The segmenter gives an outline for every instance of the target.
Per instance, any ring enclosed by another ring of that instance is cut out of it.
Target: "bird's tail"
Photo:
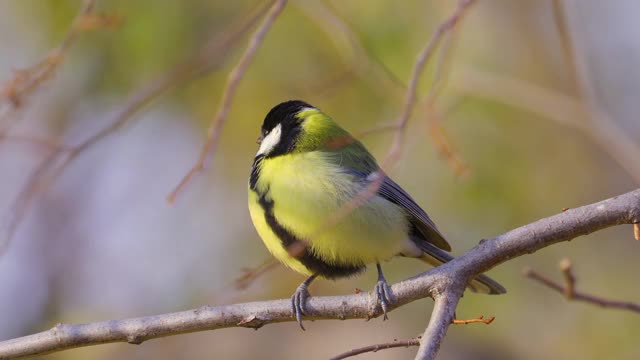
[[[419,259],[433,266],[438,266],[451,260],[455,257],[446,252],[423,240],[414,242],[424,253]],[[486,294],[501,294],[506,293],[506,289],[494,280],[482,273],[469,283],[468,288],[474,292]]]

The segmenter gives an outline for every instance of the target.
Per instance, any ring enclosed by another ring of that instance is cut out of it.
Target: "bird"
[[[253,224],[269,252],[283,264],[307,277],[297,288],[291,298],[292,315],[304,331],[302,319],[306,312],[306,301],[311,297],[307,287],[318,277],[332,280],[354,276],[364,271],[368,265],[376,264],[378,279],[372,293],[387,319],[388,306],[393,303],[393,297],[380,263],[396,256],[417,258],[432,266],[437,266],[453,259],[450,245],[427,214],[405,190],[384,173],[373,156],[364,145],[321,110],[301,100],[290,100],[278,104],[269,111],[264,119],[257,142],[259,147],[252,164],[248,187],[248,207]],[[506,292],[505,288],[486,275],[480,275],[470,282],[469,287],[472,291],[489,294],[501,294]],[[368,189],[373,193],[366,197]]]

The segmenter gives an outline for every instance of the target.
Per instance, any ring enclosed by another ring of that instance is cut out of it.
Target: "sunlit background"
[[[455,1],[291,1],[271,29],[239,86],[218,147],[206,172],[192,182],[172,207],[165,199],[196,160],[208,126],[218,108],[227,76],[239,58],[254,27],[207,55],[207,71],[183,79],[129,118],[126,124],[78,154],[59,174],[34,191],[25,205],[23,192],[35,170],[51,153],[50,146],[14,138],[39,137],[73,146],[106,127],[129,100],[209,44],[225,42],[269,5],[265,2],[193,0],[189,1],[99,0],[97,12],[117,16],[113,25],[79,32],[57,72],[0,122],[11,130],[0,142],[0,242],[8,243],[0,259],[0,340],[46,330],[58,322],[88,322],[172,312],[201,306],[289,297],[303,277],[279,266],[240,291],[233,280],[270,257],[250,222],[246,203],[248,174],[256,147],[255,140],[266,111],[282,100],[300,98],[322,109],[355,134],[392,123],[401,111],[405,87],[416,57],[436,28],[455,9]],[[552,214],[629,191],[638,185],[638,148],[640,132],[638,92],[640,88],[640,28],[636,19],[640,4],[632,0],[566,0],[566,34],[573,45],[568,52],[558,28],[552,1],[490,0],[473,5],[444,49],[451,57],[433,56],[419,85],[420,99],[427,95],[437,74],[446,74],[446,86],[435,102],[435,114],[420,101],[410,121],[401,159],[388,172],[424,207],[460,255],[481,240]],[[526,265],[559,280],[558,261],[567,256],[573,261],[580,290],[614,299],[640,300],[637,282],[639,246],[626,225],[560,244],[500,265],[489,273],[510,291],[504,296],[465,295],[458,309],[457,317],[496,316],[493,325],[452,326],[441,350],[441,359],[640,359],[638,315],[565,301],[561,295],[521,275]],[[389,319],[308,322],[303,333],[294,322],[266,326],[258,331],[236,328],[152,340],[140,346],[112,343],[45,356],[50,359],[203,359],[324,359],[356,347],[418,336],[427,324],[433,302],[426,298],[392,312]],[[62,41],[82,3],[69,0],[4,0],[0,2],[0,80],[4,85],[16,75],[13,71],[34,65]],[[375,270],[350,280],[314,282],[312,295],[348,294],[356,288],[370,290],[375,282]],[[398,258],[385,265],[387,278],[393,283],[426,270],[422,262]],[[378,159],[386,155],[394,134],[386,131],[361,138]],[[416,347],[362,355],[369,359],[411,359]],[[11,223],[25,208],[14,234],[9,238]],[[438,134],[446,135],[449,156]],[[5,96],[2,110],[11,106]]]

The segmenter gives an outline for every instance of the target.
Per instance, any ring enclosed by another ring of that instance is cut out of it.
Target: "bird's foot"
[[[388,310],[388,306],[393,303],[391,289],[387,282],[384,278],[380,278],[376,284],[374,290],[374,294],[376,298],[376,304],[379,302],[382,309],[384,315],[382,320],[388,320],[387,312]]]
[[[295,316],[300,327],[304,331],[305,329],[302,323],[302,316],[306,314],[306,302],[309,297],[310,299],[310,294],[307,288],[307,284],[303,283],[297,288],[295,292],[291,298],[292,311]]]

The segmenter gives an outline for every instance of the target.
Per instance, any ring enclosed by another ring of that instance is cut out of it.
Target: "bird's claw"
[[[388,310],[388,306],[393,303],[391,291],[390,287],[384,278],[379,279],[375,286],[374,291],[376,298],[376,304],[379,302],[382,309],[384,315],[382,320],[388,320],[387,312]]]
[[[298,287],[295,292],[291,298],[292,311],[295,316],[300,327],[304,331],[305,329],[302,323],[302,316],[306,314],[306,302],[310,295],[306,286],[303,284]]]

